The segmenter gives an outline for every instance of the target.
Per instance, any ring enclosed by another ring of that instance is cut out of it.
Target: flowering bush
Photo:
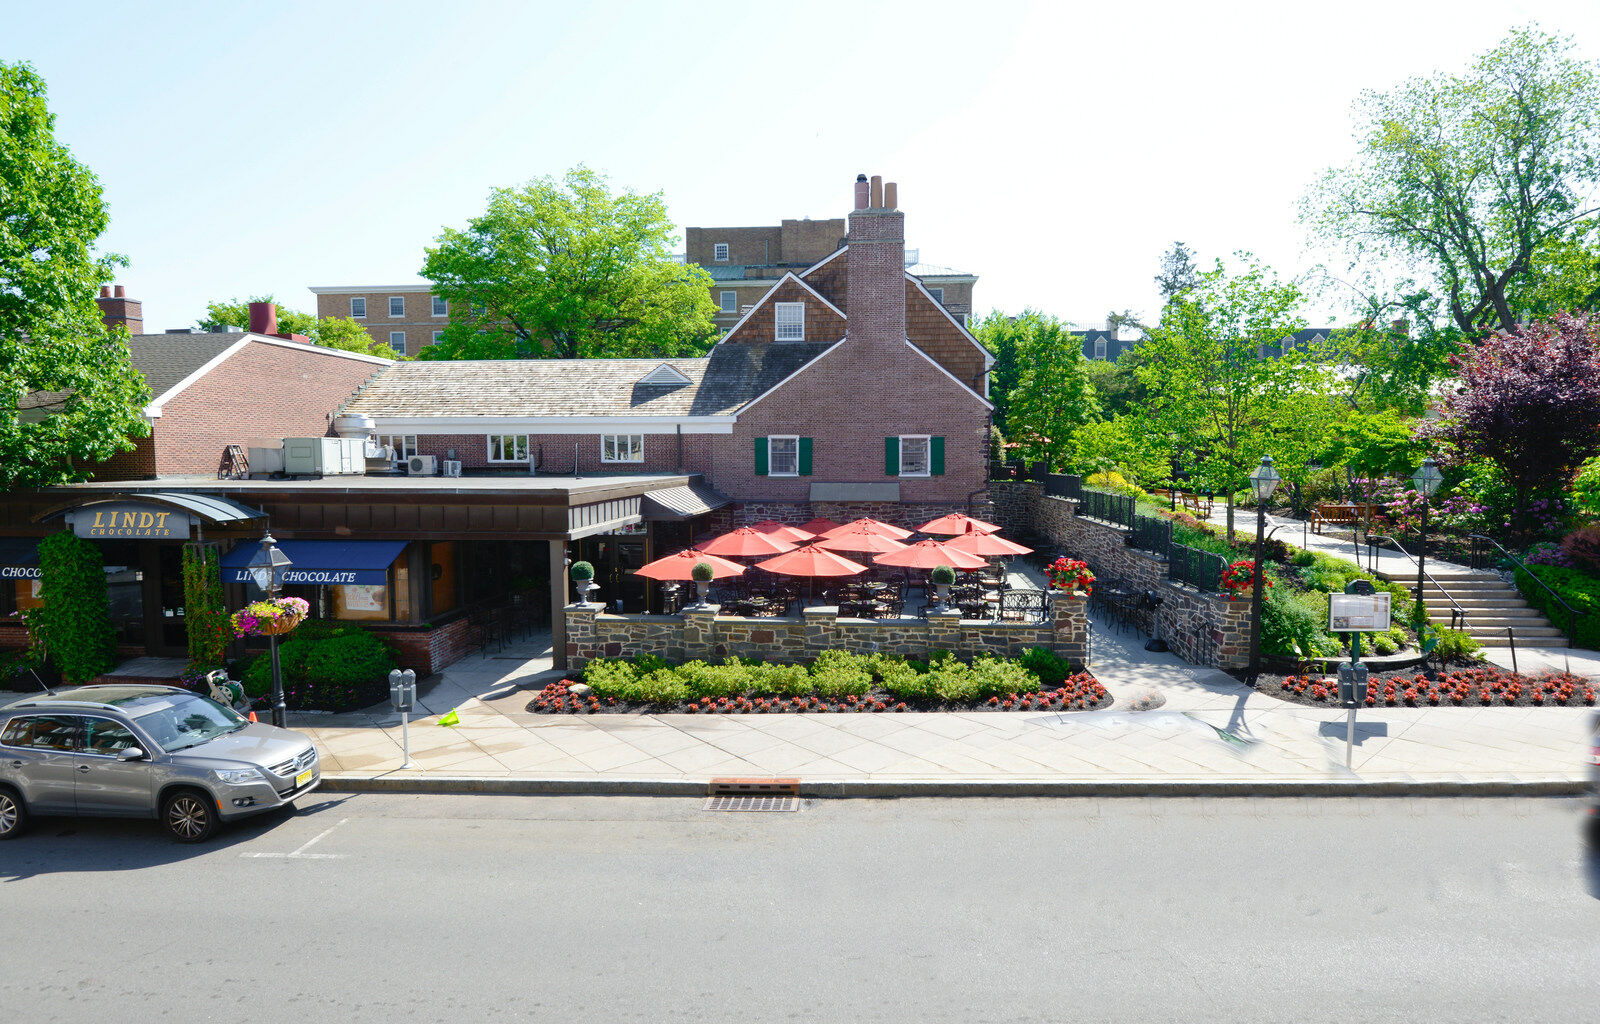
[[[234,634],[239,637],[262,635],[262,627],[264,623],[281,621],[285,619],[302,619],[309,611],[308,602],[300,598],[286,597],[254,602],[232,616]]]
[[[1452,670],[1432,679],[1424,674],[1399,674],[1375,678],[1369,682],[1365,703],[1367,707],[1436,706],[1554,704],[1565,706],[1594,705],[1598,697],[1591,681],[1568,673],[1553,673],[1537,676],[1522,675],[1497,667],[1486,666]],[[1279,684],[1284,694],[1319,702],[1338,702],[1338,683],[1332,679],[1308,676],[1289,676]]]
[[[1525,552],[1521,560],[1526,564],[1536,564],[1560,566],[1567,568],[1574,568],[1574,563],[1564,552],[1561,545],[1551,542],[1542,542],[1531,545]]]
[[[1074,591],[1081,591],[1086,594],[1092,593],[1092,586],[1096,578],[1085,562],[1060,556],[1045,569],[1051,586],[1058,589]]]
[[[1238,560],[1227,567],[1222,574],[1220,582],[1222,587],[1230,591],[1228,600],[1233,600],[1236,594],[1240,594],[1253,589],[1256,576],[1256,563],[1252,560]],[[1264,588],[1271,588],[1274,582],[1269,579],[1263,579]]]

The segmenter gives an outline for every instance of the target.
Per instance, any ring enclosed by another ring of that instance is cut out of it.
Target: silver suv
[[[156,685],[93,685],[28,698],[0,707],[0,839],[11,839],[23,829],[30,815],[75,815],[157,818],[181,842],[199,842],[209,837],[218,823],[281,807],[319,786],[321,775],[316,749],[304,734],[252,722],[219,703],[183,689]]]

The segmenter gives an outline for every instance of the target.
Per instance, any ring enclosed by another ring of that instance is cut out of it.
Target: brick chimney
[[[270,302],[261,301],[248,303],[249,319],[249,332],[267,336],[277,335],[277,322],[275,305]]]
[[[111,286],[107,285],[101,287],[99,296],[95,299],[99,307],[103,323],[109,328],[119,325],[124,325],[130,335],[143,334],[142,303],[138,300],[127,298],[124,285]]]
[[[848,335],[854,343],[901,345],[906,337],[904,258],[904,216],[897,208],[897,186],[893,183],[884,184],[880,176],[859,175],[854,186],[855,207],[849,216],[847,266]]]

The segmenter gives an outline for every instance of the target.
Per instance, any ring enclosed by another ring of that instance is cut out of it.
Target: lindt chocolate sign
[[[127,502],[93,506],[75,511],[68,516],[76,536],[88,539],[136,539],[187,540],[191,535],[191,518],[189,513],[142,503]]]

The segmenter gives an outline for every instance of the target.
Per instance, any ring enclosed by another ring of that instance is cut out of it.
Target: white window
[[[601,463],[643,463],[643,434],[632,435],[601,435]]]
[[[389,345],[397,354],[406,355],[406,335],[404,331],[391,331],[389,334]]]
[[[405,301],[403,296],[392,296],[388,298],[388,315],[391,317],[404,317],[404,313]]]
[[[900,456],[899,461],[899,475],[903,477],[930,477],[930,437],[926,435],[910,435],[899,437]]]
[[[1102,339],[1097,339],[1094,343],[1094,358],[1098,360],[1105,360],[1107,357],[1107,342]]]
[[[719,303],[720,311],[726,313],[733,313],[737,311],[738,307],[738,299],[737,292],[733,290],[722,290],[719,294]]]
[[[805,314],[805,304],[794,302],[775,302],[775,339],[779,341],[803,341],[805,336],[804,328]]]
[[[448,305],[447,300],[438,296],[432,296],[431,300],[432,306],[432,316],[437,317],[442,317],[448,315]]]
[[[725,262],[729,259],[729,243],[714,243],[714,261]]]
[[[798,476],[798,464],[799,440],[798,436],[773,436],[768,438],[768,475],[773,476]]]
[[[432,334],[431,340],[433,344],[437,344],[441,341],[444,332],[441,330],[434,330]]]
[[[405,460],[418,453],[418,440],[417,435],[377,435],[378,443],[391,447],[397,459]]]
[[[529,450],[528,435],[488,435],[487,461],[491,463],[527,463]]]
[[[944,300],[943,287],[931,287],[927,289],[934,300],[942,305]]]
[[[350,300],[350,316],[353,318],[365,318],[366,314],[366,301],[364,297],[352,297]]]

